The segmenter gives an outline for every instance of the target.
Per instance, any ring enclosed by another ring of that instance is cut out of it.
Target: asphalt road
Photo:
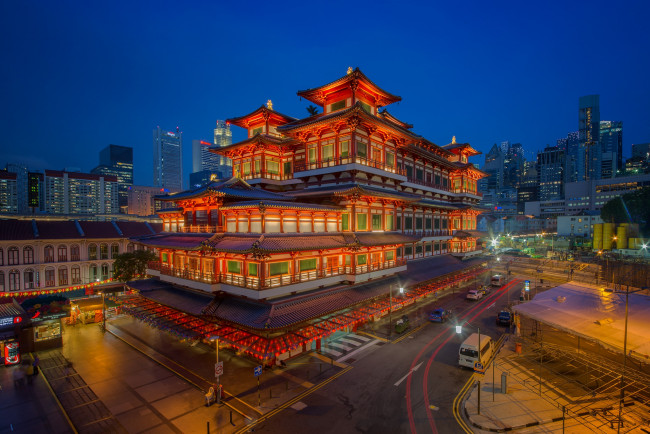
[[[473,283],[426,305],[420,305],[415,312],[410,312],[409,316],[423,316],[435,306],[454,310],[453,318],[445,324],[424,323],[422,327],[391,343],[372,346],[355,356],[355,360],[351,362],[353,369],[305,397],[301,401],[254,427],[255,432],[274,433],[422,433],[426,432],[457,433],[461,429],[454,418],[452,406],[455,397],[473,372],[457,367],[458,348],[461,342],[480,326],[481,332],[496,340],[506,329],[495,325],[495,317],[499,310],[506,305],[506,292],[510,291],[510,297],[518,296],[522,286],[521,282],[514,282],[506,289],[494,290],[480,301],[465,301],[466,290],[474,287]],[[454,332],[456,323],[464,324],[462,335]]]

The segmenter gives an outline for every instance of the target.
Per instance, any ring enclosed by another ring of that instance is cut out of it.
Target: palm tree
[[[318,114],[318,109],[317,107],[313,105],[310,105],[305,109],[309,112],[310,116],[314,116],[314,115]]]

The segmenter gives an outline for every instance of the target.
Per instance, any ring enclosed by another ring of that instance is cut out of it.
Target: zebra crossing
[[[336,336],[324,342],[321,348],[321,353],[337,361],[347,358],[347,355],[365,346],[369,346],[379,341],[371,338],[353,333],[348,333],[340,336]]]

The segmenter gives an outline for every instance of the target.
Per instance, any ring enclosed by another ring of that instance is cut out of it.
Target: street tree
[[[114,278],[119,281],[124,282],[130,281],[146,274],[147,263],[157,259],[156,254],[149,250],[136,250],[130,253],[128,252],[117,255],[114,262]]]

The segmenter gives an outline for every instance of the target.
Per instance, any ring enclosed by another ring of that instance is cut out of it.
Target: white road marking
[[[339,356],[344,353],[328,348],[321,348],[321,352],[326,353],[328,353],[338,357]]]
[[[337,349],[347,350],[351,350],[355,347],[348,346],[337,342],[330,342],[326,344],[330,347],[333,347]]]
[[[488,309],[492,308],[495,304],[495,302],[492,303],[492,304],[487,307],[487,309]]]
[[[335,361],[338,362],[344,362],[355,354],[360,352],[371,346],[375,345],[375,344],[380,341],[376,340],[374,340],[369,343],[359,348],[352,352],[337,360]]]
[[[347,343],[352,345],[357,346],[361,345],[364,342],[360,342],[352,339],[346,338],[340,338],[339,341]]]
[[[422,364],[424,362],[420,362],[420,363],[411,369],[407,374],[394,384],[396,386],[397,386],[402,383],[405,379],[407,379],[409,375],[410,375],[415,371],[417,371]]]

